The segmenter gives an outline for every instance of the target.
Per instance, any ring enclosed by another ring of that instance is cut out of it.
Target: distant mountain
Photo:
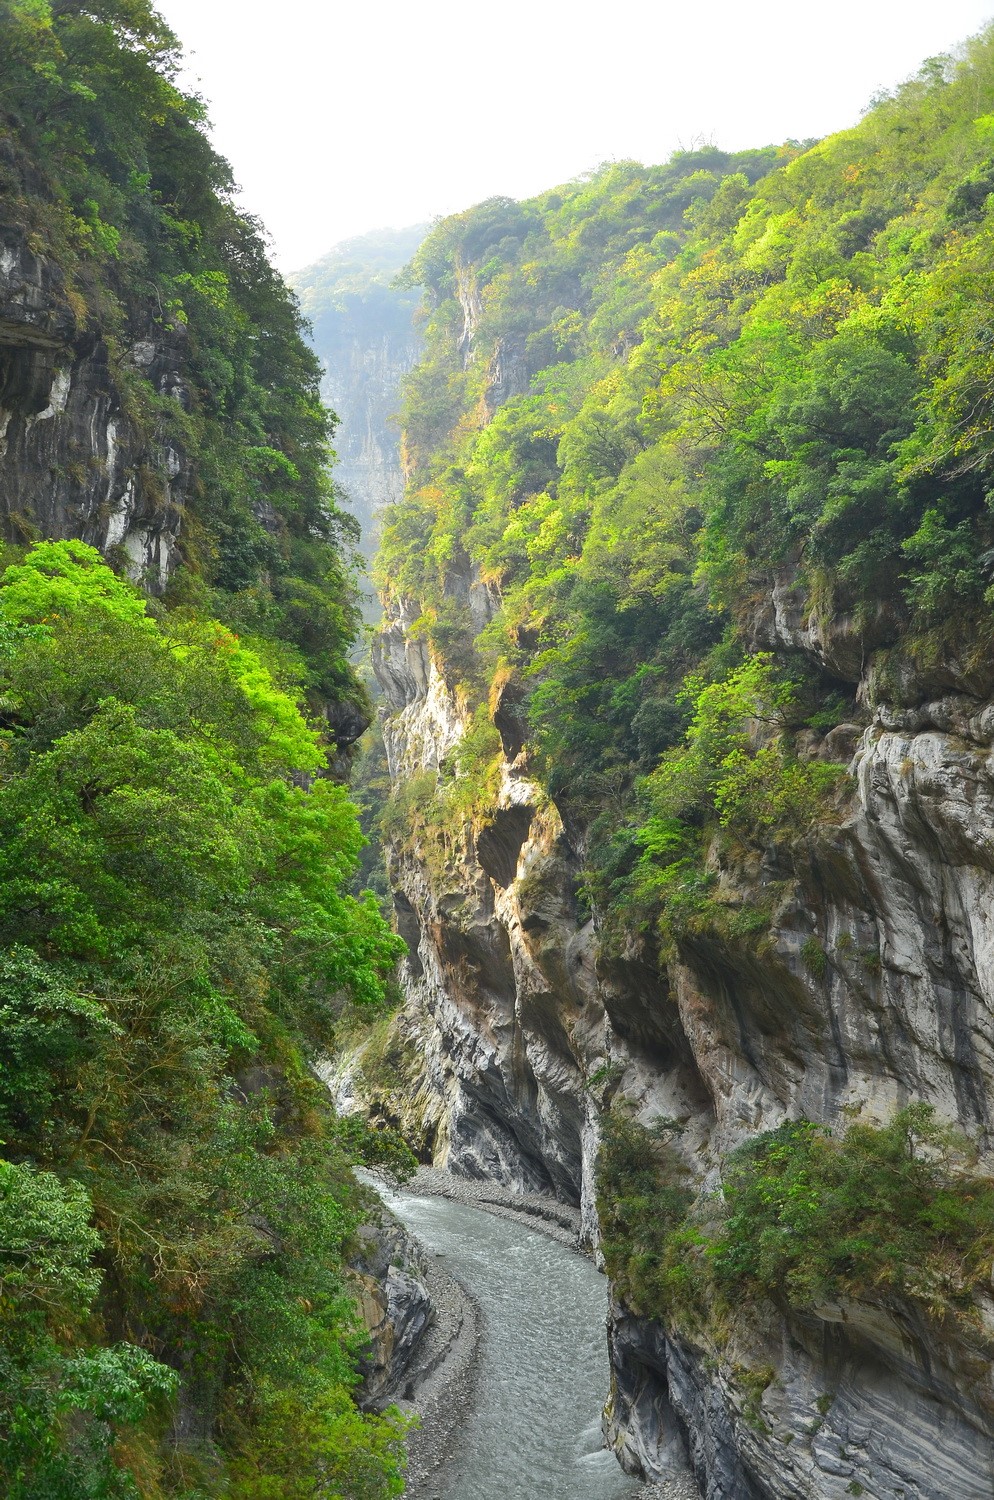
[[[363,555],[369,560],[376,549],[377,516],[384,506],[402,499],[404,486],[399,427],[394,418],[400,404],[400,382],[419,357],[421,341],[413,320],[421,299],[420,289],[394,285],[399,272],[412,258],[430,227],[421,224],[401,230],[380,230],[342,242],[319,261],[290,278],[313,329],[313,345],[323,365],[322,396],[338,415],[336,479],[361,523]]]

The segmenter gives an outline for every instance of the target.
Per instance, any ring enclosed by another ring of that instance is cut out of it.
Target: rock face
[[[787,1118],[885,1120],[908,1100],[925,1099],[990,1149],[994,1048],[994,704],[976,695],[974,678],[933,699],[931,677],[889,668],[900,690],[880,699],[881,659],[871,656],[859,692],[878,696],[869,727],[842,725],[807,752],[851,759],[837,818],[788,869],[772,851],[754,868],[722,871],[727,898],[775,892],[770,940],[763,953],[705,937],[664,968],[647,949],[605,953],[575,894],[583,846],[529,775],[527,752],[507,702],[494,708],[505,751],[498,809],[491,826],[453,843],[445,858],[410,840],[391,855],[401,929],[412,948],[400,1029],[416,1062],[408,1095],[395,1094],[388,1108],[421,1138],[426,1156],[460,1174],[554,1195],[581,1206],[587,1241],[596,1242],[593,1181],[600,1109],[617,1091],[632,1101],[644,1123],[662,1115],[682,1122],[681,1146],[698,1180],[706,1180],[728,1149]],[[994,1304],[981,1298],[972,1332],[915,1321],[906,1307],[888,1304],[825,1306],[803,1319],[773,1315],[721,1350],[678,1337],[617,1307],[610,1332],[615,1381],[606,1430],[625,1467],[651,1478],[665,1474],[674,1442],[685,1442],[707,1500],[824,1500],[851,1495],[926,1500],[978,1500],[994,1491]],[[376,669],[387,700],[386,739],[394,778],[443,762],[466,728],[458,697],[401,608],[380,636]],[[821,636],[810,649],[844,658],[845,646]],[[485,610],[485,589],[466,578],[459,587]],[[772,630],[788,629],[787,615],[771,611]]]
[[[359,1299],[359,1310],[369,1335],[369,1347],[359,1366],[363,1379],[361,1398],[365,1408],[379,1410],[405,1395],[407,1379],[433,1315],[431,1296],[425,1284],[426,1270],[421,1249],[399,1222],[382,1209],[357,1231],[361,1249],[353,1264]]]
[[[325,368],[321,395],[340,418],[336,446],[336,477],[360,523],[365,549],[370,557],[374,551],[379,516],[385,507],[400,500],[405,483],[400,460],[400,431],[395,419],[400,400],[400,383],[417,361],[420,344],[414,327],[409,323],[406,329],[379,330],[370,338],[360,326],[323,354]]]
[[[129,376],[144,375],[160,398],[184,408],[188,399],[183,376],[185,333],[178,323],[166,332],[149,318],[146,326],[133,328],[126,348],[114,348],[80,326],[59,266],[33,250],[23,227],[0,224],[0,524],[7,539],[24,541],[39,533],[50,538],[79,538],[107,552],[118,548],[131,575],[154,593],[163,590],[178,559],[176,542],[192,482],[188,458],[164,419],[151,443],[129,411]]]
[[[994,1476],[989,1426],[977,1420],[976,1389],[991,1355],[977,1348],[953,1357],[924,1326],[913,1328],[879,1308],[853,1306],[818,1309],[818,1316],[758,1330],[748,1348],[736,1343],[717,1360],[714,1351],[665,1336],[659,1327],[615,1308],[609,1331],[614,1381],[605,1430],[624,1467],[634,1473],[663,1473],[680,1434],[708,1500],[842,1500],[853,1495],[928,1500],[977,1500],[991,1493]]]
[[[593,1179],[598,1117],[605,1099],[620,1083],[657,1113],[698,1116],[707,1107],[707,1094],[664,978],[643,954],[599,956],[593,924],[580,908],[575,891],[581,863],[557,810],[528,774],[527,754],[509,734],[512,758],[505,758],[495,819],[440,866],[414,849],[394,849],[391,858],[399,925],[412,951],[406,966],[407,1003],[400,1025],[423,1065],[411,1091],[392,1095],[389,1106],[426,1143],[435,1163],[467,1176],[486,1178],[527,1191],[545,1191],[581,1206],[588,1244],[596,1236]],[[422,639],[409,637],[403,613],[387,622],[377,641],[373,664],[391,710],[383,723],[391,773],[397,779],[443,762],[466,728],[458,701]],[[470,580],[464,591],[481,599],[482,587]]]

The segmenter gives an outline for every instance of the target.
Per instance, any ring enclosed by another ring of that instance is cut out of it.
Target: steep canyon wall
[[[991,1045],[994,782],[994,706],[960,691],[909,709],[880,705],[868,729],[835,731],[855,743],[847,774],[845,814],[827,837],[813,843],[801,871],[764,867],[726,872],[733,899],[768,881],[784,884],[764,954],[705,939],[664,968],[650,950],[600,953],[593,921],[577,909],[581,856],[553,806],[529,775],[526,750],[504,756],[500,797],[492,822],[444,865],[427,868],[415,850],[395,853],[391,864],[401,930],[411,946],[401,1033],[422,1064],[405,1103],[396,1094],[380,1099],[449,1169],[580,1203],[589,1240],[596,1245],[595,1166],[602,1108],[622,1095],[642,1117],[679,1120],[681,1147],[697,1179],[705,1181],[731,1149],[789,1117],[838,1123],[851,1113],[883,1121],[912,1098],[932,1101],[943,1119],[963,1122],[987,1145],[992,1077]],[[721,1350],[679,1338],[619,1307],[610,1332],[616,1375],[609,1433],[625,1463],[650,1475],[662,1473],[675,1432],[686,1435],[708,1497],[887,1495],[978,1498],[991,1480],[994,1304],[985,1294],[971,1335],[927,1326],[896,1304],[821,1306],[804,1320],[769,1317]],[[376,670],[393,712],[386,724],[392,771],[443,759],[461,733],[459,706],[426,649],[394,621],[381,638]],[[774,1370],[758,1411],[751,1408],[749,1372]],[[803,954],[813,940],[828,957],[817,975]]]
[[[487,204],[436,232],[449,266],[435,281],[423,380],[461,393],[453,430],[413,397],[407,405],[413,487],[384,549],[394,573],[374,654],[396,808],[386,826],[398,926],[408,943],[404,1005],[387,1047],[358,1065],[352,1086],[373,1115],[403,1126],[437,1165],[578,1203],[589,1245],[598,1250],[598,1154],[612,1112],[667,1131],[698,1204],[718,1204],[730,1157],[789,1121],[810,1121],[842,1135],[853,1119],[884,1128],[900,1109],[922,1101],[973,1141],[972,1174],[990,1172],[994,1065],[994,679],[983,625],[917,637],[881,563],[870,603],[814,586],[800,547],[785,557],[751,555],[733,592],[731,638],[757,659],[786,663],[814,687],[818,710],[791,729],[791,766],[821,788],[819,807],[790,829],[770,819],[765,836],[733,840],[715,820],[694,856],[712,905],[679,928],[616,920],[590,873],[595,841],[631,822],[637,763],[600,776],[597,809],[577,791],[588,769],[578,760],[569,778],[550,770],[544,685],[593,630],[581,603],[558,618],[548,600],[568,570],[603,582],[609,546],[634,578],[645,591],[673,466],[646,456],[657,439],[659,362],[648,377],[631,306],[591,312],[560,248],[547,303],[522,310],[523,286],[542,286],[542,232],[555,239],[573,201],[566,190],[528,205]],[[664,1473],[675,1443],[686,1445],[707,1500],[979,1499],[994,1488],[994,1302],[984,1266],[948,1300],[923,1263],[920,1281],[797,1300],[765,1296],[714,1321],[652,1314],[616,1295],[610,1330],[614,1383],[605,1429],[624,1466],[651,1477]],[[594,370],[585,406],[563,425],[561,400],[585,357]],[[493,757],[473,806],[458,793],[478,771],[485,734]],[[569,345],[582,315],[605,343],[593,355]],[[653,676],[620,714],[628,727],[653,705]],[[739,757],[761,757],[773,731],[754,720]],[[707,310],[715,320],[742,289],[730,271]],[[543,594],[533,580],[554,546],[562,572]],[[641,431],[619,393],[627,379],[642,402]],[[694,460],[711,465],[721,437],[711,429]],[[602,514],[614,505],[624,521],[609,543]],[[707,390],[731,410],[722,372]],[[592,697],[590,743],[607,708]],[[556,347],[564,363],[540,373]],[[673,531],[666,564],[684,543]]]
[[[119,547],[132,574],[156,592],[162,592],[179,558],[177,540],[192,484],[190,458],[180,437],[142,432],[128,409],[129,382],[144,381],[157,398],[176,402],[180,411],[190,406],[186,372],[188,339],[183,324],[156,322],[154,302],[132,320],[125,345],[109,347],[68,292],[59,262],[32,246],[24,224],[0,225],[0,352],[3,358],[0,408],[0,500],[6,537],[22,541],[38,534],[53,538],[79,538],[107,552]]]

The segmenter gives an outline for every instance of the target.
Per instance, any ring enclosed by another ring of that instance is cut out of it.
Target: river
[[[483,1314],[483,1338],[472,1413],[458,1436],[458,1455],[443,1479],[435,1480],[430,1494],[444,1500],[617,1500],[637,1494],[638,1484],[624,1475],[612,1454],[602,1448],[600,1414],[610,1385],[605,1333],[607,1281],[590,1262],[549,1237],[522,1224],[448,1199],[385,1191],[389,1207],[430,1251],[441,1253],[449,1270],[476,1298]]]

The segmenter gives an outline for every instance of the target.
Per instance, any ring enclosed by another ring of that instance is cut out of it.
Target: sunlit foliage
[[[927,658],[954,632],[972,660],[990,649],[994,527],[989,499],[994,401],[986,317],[994,146],[994,38],[987,33],[876,103],[857,127],[816,144],[729,155],[711,148],[678,155],[658,169],[620,162],[524,203],[494,199],[438,225],[419,251],[410,273],[428,288],[427,356],[407,387],[405,418],[413,484],[385,527],[380,568],[388,592],[414,601],[444,671],[479,703],[490,679],[512,680],[530,724],[531,763],[570,820],[587,828],[588,887],[603,921],[643,922],[654,902],[669,932],[700,915],[710,879],[701,857],[711,837],[754,844],[790,838],[831,806],[832,769],[799,748],[801,732],[859,717],[854,678],[799,663],[775,641],[769,599],[785,587],[805,628],[846,620],[858,659],[898,647]],[[711,710],[751,683],[756,646],[778,651],[763,667],[769,685],[794,683],[791,712],[740,709],[731,739],[704,735]],[[481,634],[465,602],[465,579],[476,574],[500,607]]]
[[[390,1420],[363,1419],[351,1400],[357,1332],[342,1260],[361,1211],[349,1165],[358,1158],[404,1165],[401,1154],[339,1127],[309,1064],[329,1042],[344,1005],[372,1012],[382,1003],[398,949],[372,898],[347,894],[363,841],[344,789],[324,777],[320,737],[252,651],[216,621],[152,617],[141,595],[82,543],[40,544],[0,573],[0,1307],[0,1483],[11,1500],[230,1492],[323,1495],[380,1496],[399,1492],[400,1428]],[[199,1439],[167,1438],[179,1402],[198,1413]]]

